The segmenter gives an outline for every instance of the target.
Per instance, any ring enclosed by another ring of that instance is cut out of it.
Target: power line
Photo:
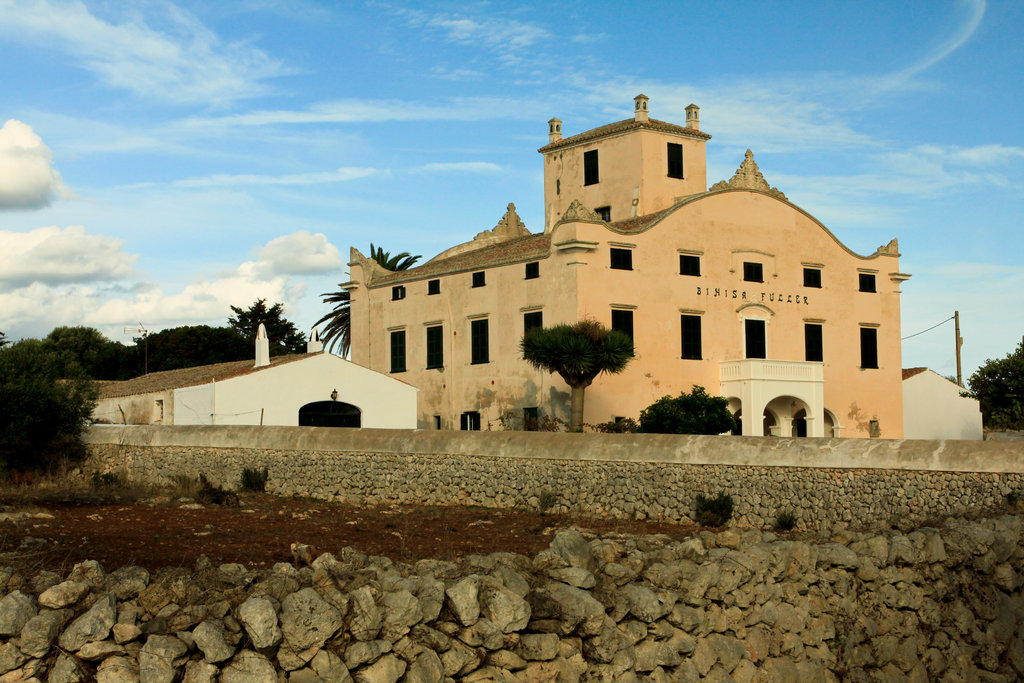
[[[920,332],[910,335],[901,338],[901,341],[923,334],[932,330],[954,319],[954,315],[946,319],[945,319],[939,323]]]

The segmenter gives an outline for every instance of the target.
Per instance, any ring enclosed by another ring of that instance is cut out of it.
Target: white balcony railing
[[[791,382],[823,382],[823,364],[819,362],[794,361],[763,359],[738,359],[721,362],[720,367],[720,382],[726,382],[756,380]]]

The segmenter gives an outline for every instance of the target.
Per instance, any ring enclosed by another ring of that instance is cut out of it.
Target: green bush
[[[93,489],[103,489],[120,488],[123,484],[118,474],[111,472],[99,473],[101,472],[94,472],[91,478],[91,484]]]
[[[639,430],[645,433],[690,434],[714,435],[733,430],[735,423],[728,407],[728,399],[710,396],[703,387],[695,385],[691,393],[682,392],[678,397],[665,396],[643,410],[640,415]]]
[[[698,493],[696,500],[696,520],[701,526],[719,527],[725,525],[732,516],[734,503],[732,497],[721,491],[717,496],[710,498]]]
[[[631,418],[625,418],[617,421],[612,421],[590,425],[593,430],[600,433],[635,433],[640,431],[638,422]]]
[[[81,459],[86,454],[82,436],[95,404],[96,388],[73,360],[48,348],[39,340],[24,340],[0,349],[0,466],[12,471],[43,471],[63,462]]]
[[[268,467],[263,467],[262,469],[252,468],[244,468],[241,475],[240,487],[242,491],[253,492],[265,492],[268,476]]]
[[[201,487],[196,495],[196,499],[200,502],[206,504],[212,504],[224,506],[238,506],[238,498],[235,493],[214,485],[206,479],[205,474],[200,474],[199,479]]]
[[[776,529],[782,531],[789,531],[795,528],[797,523],[797,519],[795,513],[786,509],[785,511],[781,511],[776,515],[775,526]]]
[[[538,499],[538,505],[539,511],[543,514],[557,503],[557,495],[552,492],[547,490],[544,490],[540,492]]]

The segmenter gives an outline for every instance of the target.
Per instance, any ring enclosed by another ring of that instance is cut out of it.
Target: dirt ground
[[[0,495],[0,519],[21,511],[31,515],[16,521],[0,521],[0,566],[14,566],[29,572],[47,569],[63,573],[82,560],[94,559],[108,571],[135,564],[151,570],[167,566],[192,567],[202,554],[216,563],[237,562],[256,569],[292,561],[290,547],[293,541],[311,545],[319,552],[335,552],[347,546],[372,555],[384,555],[395,561],[412,562],[424,558],[454,560],[474,553],[513,552],[531,555],[549,546],[554,530],[574,525],[600,533],[665,534],[682,540],[697,530],[695,526],[645,521],[573,518],[539,512],[496,510],[486,508],[394,505],[358,507],[343,504],[251,493],[238,495],[238,505],[200,505],[165,496],[137,501],[98,500],[94,497],[42,497]]]

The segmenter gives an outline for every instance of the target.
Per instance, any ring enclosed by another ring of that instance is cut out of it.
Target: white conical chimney
[[[314,326],[311,331],[307,345],[306,354],[323,352],[323,346],[316,326]]]
[[[255,368],[270,366],[269,341],[268,336],[264,324],[260,322],[255,342],[256,349],[255,354]]]

